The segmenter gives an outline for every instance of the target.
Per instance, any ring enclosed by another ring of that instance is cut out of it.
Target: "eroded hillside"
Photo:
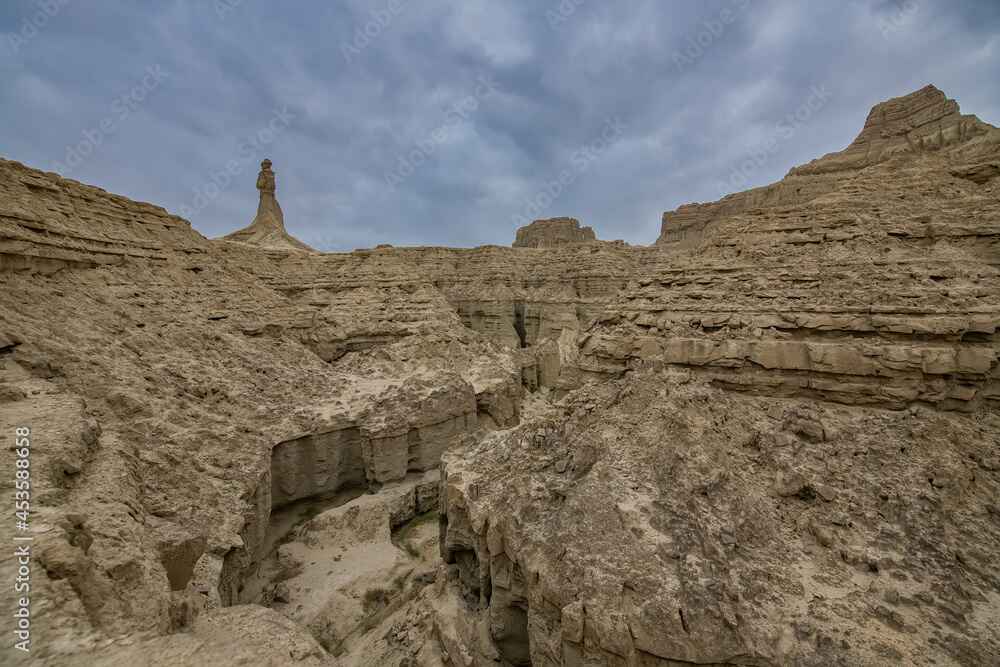
[[[521,232],[518,247],[392,248],[318,254],[289,241],[270,177],[258,181],[263,203],[248,230],[211,241],[163,210],[5,160],[0,166],[0,424],[33,428],[33,628],[39,640],[31,659],[50,664],[650,665],[989,664],[1000,661],[1000,462],[998,339],[1000,309],[1000,134],[931,87],[875,106],[860,136],[845,150],[794,169],[777,184],[666,214],[659,243],[644,248],[603,241],[565,222]]]

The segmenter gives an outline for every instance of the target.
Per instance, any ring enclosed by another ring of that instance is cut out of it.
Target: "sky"
[[[512,243],[516,227],[536,219],[570,215],[595,228],[599,237],[649,245],[657,238],[663,211],[780,180],[791,167],[845,147],[857,136],[872,105],[932,83],[984,121],[1000,126],[1000,1],[852,0],[806,3],[790,0],[629,1],[565,0],[312,0],[290,3],[271,0],[4,0],[0,16],[0,156],[159,205],[188,219],[204,236],[217,237],[250,224],[257,209],[256,175],[261,159],[272,159],[288,232],[322,251],[350,250],[379,244],[469,246]]]

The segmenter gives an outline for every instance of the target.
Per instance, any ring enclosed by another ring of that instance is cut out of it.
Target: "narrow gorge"
[[[212,240],[164,209],[4,159],[0,170],[0,423],[35,424],[34,478],[35,631],[46,638],[31,659],[48,665],[227,664],[406,666],[955,665],[1000,664],[1000,133],[932,86],[876,105],[848,148],[794,168],[778,183],[664,213],[660,237],[649,247],[599,239],[600,231],[569,217],[537,221],[512,233],[512,247],[379,247],[340,253],[318,253],[287,233],[268,160],[257,181],[262,203],[249,228]]]

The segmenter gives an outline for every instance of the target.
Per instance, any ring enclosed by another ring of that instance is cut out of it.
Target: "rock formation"
[[[779,183],[668,213],[659,242],[644,248],[598,241],[575,221],[541,221],[519,231],[515,248],[379,248],[349,253],[309,253],[284,230],[269,168],[261,170],[259,215],[248,229],[212,242],[164,210],[9,161],[0,161],[0,430],[32,427],[32,655],[4,649],[4,663],[67,665],[333,664],[354,665],[979,665],[1000,663],[1000,363],[1000,131],[959,111],[939,90],[928,88],[875,106],[862,133],[847,149],[794,169]],[[13,580],[16,562],[0,559],[0,576]]]
[[[162,262],[179,247],[194,256],[205,252],[212,243],[191,229],[190,223],[158,206],[135,201],[47,172],[35,170],[13,161],[0,159],[0,268],[3,272],[24,271],[47,274],[65,269],[92,268],[96,266],[121,264],[131,260],[148,260],[154,263]]]
[[[227,240],[248,244],[271,250],[293,250],[314,251],[310,247],[288,234],[285,228],[283,213],[276,198],[276,182],[271,161],[266,159],[262,162],[256,185],[260,195],[258,210],[253,222],[247,227],[223,237]]]
[[[588,243],[596,241],[596,234],[591,227],[580,227],[578,219],[564,217],[544,220],[537,220],[526,226],[518,228],[513,247],[532,248],[548,248],[571,244]]]
[[[833,153],[791,170],[790,175],[803,175],[830,173],[860,169],[889,160],[897,156],[914,155],[937,151],[952,146],[963,146],[957,153],[969,155],[993,153],[990,144],[996,140],[983,142],[982,137],[996,130],[973,115],[960,114],[959,105],[934,86],[930,85],[908,95],[877,104],[871,111],[860,134],[844,151]]]
[[[791,169],[785,179],[775,184],[730,195],[715,203],[686,205],[665,214],[658,244],[698,241],[713,221],[757,208],[800,205],[830,192],[844,182],[848,176],[867,167],[897,158],[918,157],[953,147],[949,152],[959,164],[965,158],[978,161],[979,157],[994,154],[997,130],[972,115],[961,115],[958,104],[934,86],[930,85],[914,93],[878,104],[872,109],[860,134],[844,151],[829,154],[807,164]],[[990,178],[991,169],[987,162],[980,178]]]
[[[473,612],[448,621],[453,647],[465,646],[476,664],[599,665],[778,665],[989,664],[1000,656],[996,624],[999,598],[993,552],[1000,540],[992,499],[1000,490],[995,461],[997,412],[982,413],[982,422],[930,409],[896,412],[736,394],[693,381],[690,374],[651,369],[572,393],[556,418],[491,436],[477,447],[447,452],[444,465],[442,557],[457,569],[454,578]]]
[[[646,274],[620,294],[581,347],[586,367],[596,372],[620,373],[634,359],[656,359],[691,370],[731,389],[788,396],[804,394],[842,402],[902,407],[916,401],[950,409],[970,410],[1000,401],[996,359],[1000,282],[994,259],[1000,242],[1000,213],[995,179],[968,178],[968,174],[986,174],[1000,147],[1000,131],[958,111],[957,105],[933,87],[875,106],[860,137],[846,150],[792,170],[783,182],[693,210],[682,232],[672,231],[669,218],[659,244],[680,247],[671,266]]]

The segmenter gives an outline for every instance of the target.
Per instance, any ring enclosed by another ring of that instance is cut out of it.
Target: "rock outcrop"
[[[286,232],[283,213],[276,198],[276,181],[270,160],[266,159],[262,162],[256,185],[260,194],[257,214],[251,224],[247,227],[223,237],[225,240],[252,245],[270,250],[294,250],[312,252],[314,250]]]
[[[571,244],[590,243],[597,240],[594,230],[590,227],[580,227],[579,221],[573,218],[564,217],[544,220],[537,220],[517,230],[513,247],[532,248],[548,248]]]
[[[582,366],[594,372],[619,373],[637,359],[653,359],[690,369],[717,384],[735,390],[900,407],[919,401],[948,409],[996,408],[1000,397],[997,329],[1000,324],[1000,276],[996,261],[1000,240],[1000,211],[996,181],[989,176],[1000,152],[1000,131],[958,111],[957,104],[932,87],[876,106],[859,138],[847,149],[792,170],[783,182],[669,215],[659,246],[672,249],[671,265],[645,273],[620,294],[582,341]]]
[[[647,260],[654,250],[609,243],[592,243],[531,250],[491,246],[469,249],[437,248],[389,248],[307,256],[289,256],[278,262],[262,264],[251,255],[233,253],[232,259],[305,309],[321,308],[318,319],[283,323],[272,317],[275,326],[298,328],[308,323],[311,335],[331,341],[330,348],[319,353],[328,358],[362,345],[380,343],[364,330],[395,331],[394,340],[423,328],[441,326],[431,313],[449,320],[456,312],[467,327],[511,348],[533,347],[547,339],[557,339],[564,331],[577,333],[585,329],[628,281],[636,264]],[[336,312],[354,308],[354,319],[336,316]],[[369,308],[377,300],[385,302],[383,308]],[[328,323],[321,335],[316,329]],[[363,303],[369,307],[353,308]]]
[[[1000,491],[995,448],[999,413],[983,413],[978,420],[930,409],[896,412],[736,394],[693,381],[689,374],[647,368],[611,382],[582,389],[565,400],[559,417],[490,436],[481,445],[446,453],[442,475],[442,553],[465,608],[442,633],[469,665],[781,665],[994,664],[1000,657],[998,566],[993,556],[1000,544],[993,500]]]
[[[760,208],[801,205],[831,192],[852,174],[865,168],[897,158],[914,158],[952,147],[951,155],[957,160],[995,154],[998,130],[973,115],[962,115],[957,103],[932,85],[911,94],[886,101],[873,107],[860,134],[844,151],[829,154],[807,164],[791,169],[785,179],[775,184],[730,195],[715,203],[686,205],[664,215],[658,244],[691,246],[701,240],[713,222]],[[990,166],[983,165],[979,178],[990,178]]]
[[[189,222],[155,205],[134,201],[58,175],[29,168],[18,162],[0,159],[0,272],[27,271],[47,274],[67,268],[90,268],[102,265],[121,264],[134,259],[161,263],[175,253],[197,256],[206,252],[211,243],[192,229]]]
[[[0,430],[32,426],[33,628],[40,640],[30,659],[40,664],[134,664],[156,654],[163,664],[323,664],[339,651],[344,664],[580,665],[993,664],[1000,662],[998,488],[1000,305],[1000,135],[931,88],[877,106],[851,147],[794,170],[776,184],[670,213],[659,243],[645,248],[597,241],[572,221],[519,233],[525,247],[393,248],[327,254],[308,252],[286,234],[266,168],[257,220],[239,238],[210,241],[164,210],[5,160],[0,166]],[[442,563],[424,554],[439,487]],[[369,589],[371,581],[402,576],[400,585]],[[0,561],[0,577],[14,578],[10,557]]]
[[[965,145],[958,153],[973,154],[981,152],[992,153],[991,143],[996,144],[996,129],[972,115],[961,115],[958,103],[931,84],[916,92],[880,103],[873,107],[860,134],[843,152],[829,154],[790,171],[790,175],[810,175],[861,169],[900,156],[916,156],[958,145]],[[991,141],[983,142],[984,135],[994,134]]]
[[[128,663],[133,651],[113,638],[191,630],[199,636],[231,605],[274,548],[273,512],[293,500],[312,501],[311,493],[366,491],[436,466],[440,451],[474,435],[481,418],[485,425],[517,423],[521,391],[520,364],[513,352],[467,329],[445,297],[424,280],[322,290],[304,284],[282,292],[264,279],[288,258],[311,255],[203,239],[185,222],[158,209],[4,161],[2,187],[13,194],[2,223],[5,258],[0,281],[0,426],[10,432],[28,423],[41,446],[33,457],[33,631],[42,638],[29,657],[36,663],[69,664],[68,654],[87,655],[79,664]],[[316,478],[340,474],[332,459],[338,452],[329,435],[339,425],[358,430],[361,452],[355,467],[346,466],[343,486]],[[308,470],[282,458],[288,443],[311,441],[315,456]],[[248,635],[284,631],[268,617],[248,614]],[[161,647],[167,655],[184,655],[195,642]],[[15,559],[0,561],[0,572],[12,576]],[[276,486],[289,496],[272,499],[272,469]],[[312,648],[302,647],[301,660],[308,664]],[[47,187],[29,188],[24,181],[47,183]]]

